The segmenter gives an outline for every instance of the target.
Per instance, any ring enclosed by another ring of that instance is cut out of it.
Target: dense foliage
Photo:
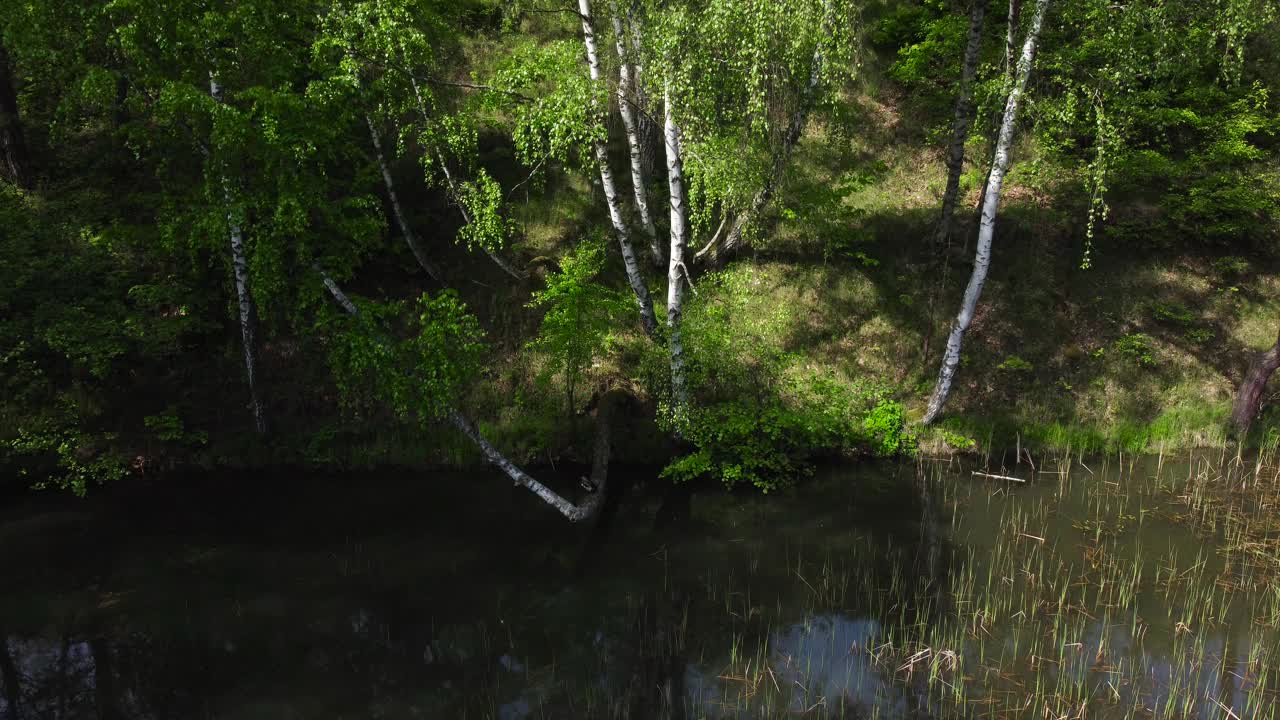
[[[813,321],[802,297],[828,291],[798,271],[785,302],[762,307],[754,246],[796,267],[863,275],[890,286],[880,311],[918,325],[940,322],[918,297],[946,283],[955,258],[884,237],[932,233],[903,197],[858,202],[894,172],[894,154],[870,150],[882,115],[898,116],[890,145],[939,150],[949,142],[969,8],[940,0],[844,0],[510,3],[481,0],[320,0],[289,2],[0,1],[0,463],[31,480],[84,492],[93,484],[177,462],[330,462],[318,441],[378,445],[380,435],[428,439],[429,453],[444,447],[442,420],[466,431],[471,415],[508,450],[523,446],[502,429],[552,425],[539,452],[589,458],[577,421],[610,388],[637,394],[673,480],[706,478],[772,490],[803,476],[813,458],[838,453],[892,455],[914,451],[915,357],[893,357],[891,372],[825,362],[813,348],[842,334],[857,306]],[[1119,252],[1164,259],[1193,248],[1248,269],[1205,271],[1224,288],[1272,263],[1280,236],[1280,17],[1269,0],[1079,1],[1050,6],[1018,128],[1011,183],[1057,214],[1073,265],[1087,267]],[[990,2],[974,82],[975,122],[961,192],[982,190],[1013,78],[1010,53],[1031,20]],[[1150,328],[1117,323],[1113,337],[1091,340],[1079,357],[1115,357],[1141,369],[1159,370],[1161,339]],[[1169,300],[1153,322],[1197,349],[1222,339],[1196,312]],[[1012,385],[1047,371],[1010,350],[990,364]],[[635,306],[668,316],[667,325],[645,333]],[[665,269],[667,241],[688,251]],[[960,393],[997,393],[973,383]],[[860,352],[851,334],[842,352]]]

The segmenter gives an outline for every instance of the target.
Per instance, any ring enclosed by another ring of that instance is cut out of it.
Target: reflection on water
[[[677,522],[654,528],[663,499],[638,487],[626,496],[583,573],[585,529],[568,526],[490,478],[437,477],[433,482],[386,477],[334,480],[253,478],[119,492],[86,504],[44,498],[0,515],[0,683],[0,719],[39,718],[531,718],[870,717],[1273,717],[1269,696],[1258,695],[1275,637],[1265,622],[1265,594],[1228,591],[1215,580],[1243,572],[1212,551],[1221,538],[1194,536],[1162,509],[1171,491],[1138,487],[1143,471],[1095,468],[1076,486],[1038,472],[1027,485],[992,484],[957,471],[922,485],[915,466],[829,468],[799,491],[767,497],[699,492]],[[1189,598],[1214,612],[1184,614]],[[1162,473],[1187,475],[1187,466],[1164,463]]]

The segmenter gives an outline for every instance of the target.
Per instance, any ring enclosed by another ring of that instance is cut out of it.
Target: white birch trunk
[[[716,248],[716,243],[710,243],[696,255],[696,259],[700,259],[709,252],[713,252],[713,258],[717,265],[740,245],[743,233],[749,222],[765,208],[774,195],[792,155],[794,147],[803,131],[819,87],[824,59],[820,48],[815,51],[812,61],[810,78],[797,108],[790,118],[778,152],[775,156],[770,173],[761,189],[756,193],[747,209],[733,220],[720,248]]]
[[[617,6],[616,0],[611,0],[612,23],[620,66],[617,93],[620,115],[626,132],[634,196],[642,227],[649,240],[653,262],[657,267],[661,267],[665,260],[663,249],[649,205],[647,184],[639,126],[636,110],[637,99],[632,96],[636,81],[630,53],[628,49],[629,44]]]
[[[926,425],[937,418],[948,397],[959,361],[964,335],[972,321],[990,265],[992,242],[1002,185],[1010,163],[1009,152],[1014,133],[1019,102],[1030,74],[1038,39],[1050,0],[1038,0],[1034,17],[1027,35],[1017,69],[1017,79],[1008,96],[983,203],[974,267],[962,301],[961,307],[952,325],[938,379],[923,421]]]
[[[947,159],[948,177],[944,192],[940,218],[932,239],[933,269],[945,268],[948,261],[946,256],[950,246],[954,213],[958,198],[966,144],[973,117],[971,98],[973,80],[975,76],[980,52],[985,11],[985,1],[974,0],[970,15],[969,29],[953,123],[953,135]],[[940,293],[945,293],[946,273],[930,291],[928,309],[928,324],[922,348],[923,363],[929,364],[934,336],[937,300]]]
[[[672,101],[669,90],[665,92],[664,128],[665,150],[667,161],[670,207],[670,250],[668,270],[667,322],[673,400],[677,414],[682,414],[689,404],[681,329],[684,283],[689,280],[684,258],[688,236],[688,222],[680,131],[674,120]]]
[[[609,164],[606,144],[602,139],[592,143],[600,174],[610,219],[617,236],[628,280],[636,297],[644,330],[651,336],[656,335],[657,324],[649,291],[641,274],[632,244],[630,232],[626,225],[614,178]],[[591,81],[596,84],[601,82],[602,76],[596,42],[592,25],[589,0],[579,0],[579,7],[582,23],[584,41]]]
[[[232,195],[228,179],[224,175],[221,179],[225,202],[234,281],[237,296],[238,316],[242,339],[242,345],[254,425],[258,434],[266,434],[266,425],[264,413],[257,386],[257,374],[255,309],[252,297],[245,246],[241,227],[235,218],[232,206]],[[210,94],[216,103],[223,103],[223,90],[214,73],[209,71]]]
[[[488,461],[499,468],[518,485],[523,485],[574,523],[591,515],[600,504],[598,498],[591,498],[580,507],[569,501],[548,487],[527,474],[495,448],[463,414],[454,408],[448,408],[446,418],[476,445]],[[343,309],[352,315],[360,315],[359,310],[351,300],[332,279],[317,265],[313,266],[320,275],[326,288]],[[607,429],[603,434],[604,442],[608,442]],[[608,456],[606,449],[604,457],[606,465]]]
[[[444,284],[443,275],[421,248],[404,212],[395,189],[394,182],[384,155],[380,138],[371,117],[366,113],[365,118],[376,157],[392,207],[395,217],[407,244],[420,266],[437,282]]]

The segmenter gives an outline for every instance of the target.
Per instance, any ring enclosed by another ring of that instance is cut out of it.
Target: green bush
[[[710,476],[729,486],[748,484],[768,493],[808,473],[814,456],[838,452],[862,452],[884,457],[913,451],[915,440],[907,428],[903,406],[890,397],[889,389],[816,373],[804,366],[800,358],[780,349],[789,322],[784,308],[759,308],[752,303],[752,272],[736,270],[703,279],[698,296],[686,306],[684,337],[691,403],[682,413],[674,413],[669,402],[662,402],[658,419],[663,428],[687,442],[693,449],[667,466],[662,475],[679,482]],[[664,351],[656,352],[650,364],[650,379],[659,397],[664,397],[670,376]]]
[[[1157,364],[1151,344],[1151,338],[1145,334],[1137,333],[1131,333],[1123,336],[1115,341],[1113,348],[1120,356],[1128,359],[1144,368],[1155,368]]]

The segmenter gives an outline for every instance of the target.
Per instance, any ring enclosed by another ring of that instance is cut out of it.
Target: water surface
[[[790,491],[765,496],[708,489],[674,494],[643,469],[614,471],[625,491],[599,528],[574,527],[491,473],[381,473],[317,477],[294,473],[170,478],[106,491],[87,501],[37,495],[0,511],[1,718],[416,718],[979,717],[1273,717],[1275,621],[1280,600],[1266,556],[1228,521],[1212,522],[1202,487],[1224,482],[1226,458],[1210,453],[1174,458],[1059,459],[1055,462],[850,464],[826,468]],[[974,476],[974,468],[1027,481]],[[561,467],[565,488],[577,474]]]

